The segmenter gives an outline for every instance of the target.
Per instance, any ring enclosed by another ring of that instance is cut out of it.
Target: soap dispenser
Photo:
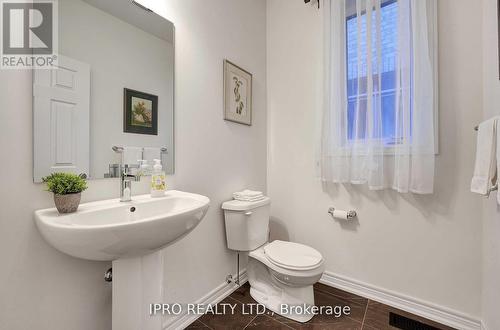
[[[161,197],[165,195],[166,185],[166,177],[165,173],[162,169],[161,160],[157,159],[154,159],[154,163],[152,176],[151,191],[151,197]]]

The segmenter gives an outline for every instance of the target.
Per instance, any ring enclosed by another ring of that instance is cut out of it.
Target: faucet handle
[[[121,177],[125,180],[125,179],[129,181],[132,179],[134,181],[139,182],[141,179],[141,174],[139,170],[134,174],[130,170],[135,167],[132,167],[127,164],[124,164],[124,166]]]

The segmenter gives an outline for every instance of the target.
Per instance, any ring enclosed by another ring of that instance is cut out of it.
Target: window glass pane
[[[396,77],[395,73],[396,67],[398,6],[397,1],[385,1],[382,6],[381,13],[381,73],[378,72],[376,38],[376,12],[373,13],[372,22],[372,73],[367,72],[367,37],[366,14],[362,14],[359,18],[354,14],[346,19],[347,65],[348,127],[348,140],[364,139],[366,132],[366,76],[371,73],[374,81],[378,81],[378,75],[381,74],[382,130],[383,138],[386,144],[396,143],[395,128]],[[356,1],[348,0],[348,7],[352,8]],[[356,119],[356,108],[359,99],[359,111]],[[358,23],[361,27],[358,34]],[[360,57],[358,62],[358,54]]]

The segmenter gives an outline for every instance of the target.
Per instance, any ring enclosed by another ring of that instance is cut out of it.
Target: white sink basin
[[[148,195],[134,196],[132,201],[124,203],[117,199],[81,204],[77,212],[65,215],[59,214],[55,208],[36,211],[35,216],[37,226],[45,240],[58,250],[75,257],[91,260],[110,261],[125,257],[130,257],[148,254],[172,243],[193,230],[205,215],[208,209],[210,200],[205,196],[177,191],[167,191],[165,197],[157,198],[152,198]]]

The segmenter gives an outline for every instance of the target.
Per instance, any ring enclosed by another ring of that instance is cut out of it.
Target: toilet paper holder
[[[347,220],[351,220],[357,217],[357,212],[354,210],[349,210],[351,211],[347,211]],[[333,218],[334,216],[335,209],[334,207],[330,207],[328,210],[328,214],[330,214]]]

